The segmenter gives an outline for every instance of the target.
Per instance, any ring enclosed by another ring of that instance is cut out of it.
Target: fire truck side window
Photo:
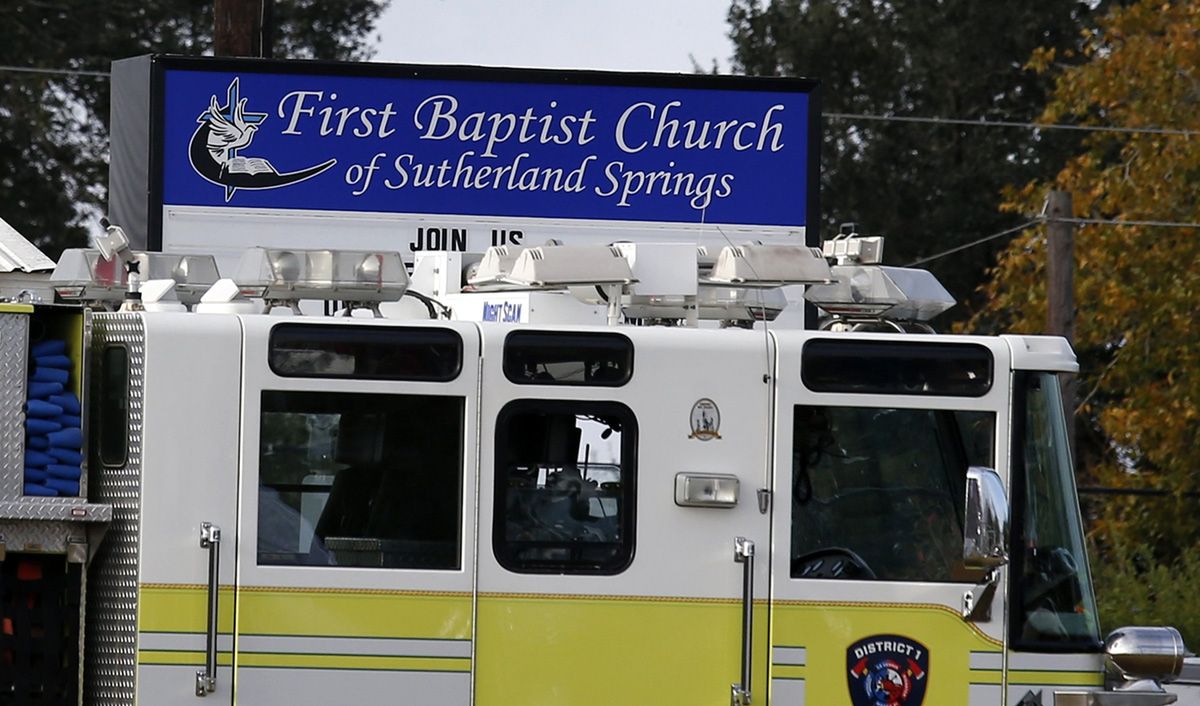
[[[626,406],[612,402],[522,400],[509,403],[498,415],[496,435],[496,487],[493,546],[497,561],[509,570],[522,573],[613,574],[623,571],[632,559],[634,547],[634,495],[637,425],[633,414]]]
[[[125,464],[128,450],[127,443],[129,390],[129,355],[126,346],[113,345],[103,349],[100,362],[99,391],[95,405],[96,412],[93,416],[97,424],[97,437],[100,461],[104,466],[119,467]]]
[[[512,382],[518,384],[553,385],[573,385],[615,387],[627,384],[632,374],[634,346],[626,336],[615,333],[567,333],[528,331],[517,331],[506,336],[503,361],[504,374]]]
[[[805,579],[831,578],[864,580],[964,582],[980,578],[962,565],[962,517],[966,470],[971,465],[994,466],[995,418],[991,413],[920,409],[796,406],[794,428],[791,548],[791,577]]]
[[[424,327],[354,326],[290,323],[277,325],[271,332],[268,362],[273,372],[284,377],[309,377],[424,381],[446,382],[457,378],[462,368],[462,338],[453,330]]]
[[[806,343],[802,352],[802,379],[806,387],[817,392],[928,395],[976,397],[985,395],[992,387],[993,357],[985,346],[962,343],[932,343],[909,341],[884,341],[816,339]]]
[[[1019,533],[1011,551],[1013,584],[1010,614],[1013,620],[1010,640],[1015,649],[1073,649],[1098,651],[1102,649],[1089,569],[1083,543],[1083,530],[1077,501],[1058,379],[1053,373],[1026,373],[1018,377],[1016,406],[1019,411],[1014,434],[1014,533]]]
[[[461,564],[461,531],[464,401],[459,397],[293,391],[266,391],[262,393],[260,457],[258,564],[263,565],[306,565],[428,569],[458,569]]]

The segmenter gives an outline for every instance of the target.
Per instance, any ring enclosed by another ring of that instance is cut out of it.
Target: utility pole
[[[1047,273],[1048,313],[1047,332],[1052,335],[1060,335],[1073,344],[1074,322],[1074,300],[1073,291],[1074,269],[1074,223],[1063,220],[1073,218],[1073,204],[1071,192],[1051,191],[1048,196],[1045,216],[1047,224]],[[1076,375],[1061,375],[1060,380],[1070,448],[1075,449],[1075,431]]]
[[[242,56],[271,58],[272,54],[273,6],[274,0],[214,0],[214,55],[219,56]]]

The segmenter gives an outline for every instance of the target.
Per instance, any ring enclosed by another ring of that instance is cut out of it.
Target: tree
[[[764,6],[757,0],[734,0],[729,15],[737,69],[753,75],[808,75],[821,80],[824,113],[924,116],[1027,121],[1041,113],[1050,79],[1024,67],[1028,55],[1039,46],[1055,47],[1064,58],[1080,44],[1080,30],[1093,22],[1094,4],[1072,0],[985,2],[910,0],[775,0]],[[998,211],[1002,186],[1054,173],[1077,138],[1059,133],[1038,134],[1028,130],[921,124],[829,117],[823,124],[821,206],[825,236],[835,232],[839,221],[856,221],[863,232],[887,235],[887,260],[900,265],[1023,222],[1023,217]],[[929,265],[960,302],[975,290],[995,251],[981,246]]]
[[[1200,631],[1193,587],[1161,585],[1168,577],[1197,576],[1197,563],[1180,563],[1200,549],[1200,516],[1197,512],[1200,462],[1200,350],[1195,346],[1200,329],[1195,316],[1200,289],[1200,229],[1084,224],[1076,233],[1076,347],[1081,360],[1080,451],[1085,479],[1118,488],[1167,490],[1162,499],[1130,497],[1094,505],[1091,533],[1103,559],[1097,563],[1100,582],[1126,587],[1125,594],[1109,605],[1113,612],[1140,604],[1146,615],[1170,622],[1184,620]],[[1057,80],[1042,120],[1134,127],[1169,127],[1189,134],[1093,132],[1057,175],[1010,190],[1006,206],[1010,211],[1037,212],[1048,189],[1071,190],[1077,216],[1097,220],[1200,222],[1200,113],[1200,0],[1169,2],[1144,0],[1113,11],[1086,38],[1083,64],[1061,65],[1055,48],[1035,51],[1030,66]],[[1042,330],[1045,308],[1045,232],[1041,227],[1024,232],[1002,252],[985,288],[986,305],[974,324],[1034,332]],[[1188,636],[1194,646],[1200,639],[1199,631]]]
[[[26,73],[0,69],[0,216],[56,258],[62,248],[85,246],[87,233],[97,228],[88,221],[105,211],[109,107],[108,82],[104,76],[86,74]],[[17,0],[0,4],[0,65],[86,72],[107,72],[112,59],[148,53],[203,54],[212,46],[212,2],[205,0],[108,0],[104,2],[68,0],[52,3]],[[365,42],[387,0],[275,0],[276,57],[359,60],[371,54]]]

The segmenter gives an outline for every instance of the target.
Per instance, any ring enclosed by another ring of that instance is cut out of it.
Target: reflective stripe
[[[1100,671],[1102,667],[1102,654],[1040,653],[1012,652],[1009,656],[1009,669],[1039,671]]]
[[[139,650],[160,651],[203,651],[205,647],[206,636],[202,633],[174,632],[144,632],[139,632],[138,641]],[[219,652],[230,652],[233,648],[233,642],[232,635],[225,633],[218,634],[217,647]]]
[[[772,657],[773,663],[777,665],[789,665],[802,666],[806,665],[807,654],[805,647],[785,647],[777,646],[773,648]]]
[[[405,657],[469,658],[471,654],[471,640],[446,640],[390,638],[323,637],[299,636],[252,635],[239,635],[238,653],[279,653]]]
[[[970,654],[970,660],[969,665],[971,670],[1001,670],[1003,667],[1003,654],[999,652],[981,651],[972,651]]]
[[[470,658],[393,657],[322,654],[287,654],[238,652],[237,668],[327,669],[343,670],[446,672],[470,672]]]

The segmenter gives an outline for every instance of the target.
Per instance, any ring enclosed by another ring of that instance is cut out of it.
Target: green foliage
[[[30,74],[0,71],[0,215],[55,258],[62,248],[85,245],[87,233],[97,227],[88,221],[105,210],[109,106],[108,83],[102,76]],[[204,54],[211,50],[213,21],[211,0],[128,0],[40,2],[18,0],[0,3],[0,65],[107,72],[111,60],[148,53]],[[282,58],[363,59],[371,53],[364,41],[388,0],[275,0],[275,55]]]
[[[1032,120],[1041,112],[1050,80],[1023,65],[1036,47],[1051,46],[1069,61],[1082,41],[1080,31],[1093,22],[1093,3],[1070,0],[1025,0],[1018,2],[930,2],[926,0],[775,0],[764,6],[759,0],[734,0],[729,15],[737,68],[749,74],[811,76],[822,81],[822,110],[827,113],[936,116],[1002,120]],[[887,235],[887,260],[899,265],[1020,223],[1026,218],[998,211],[1003,186],[1054,173],[1076,142],[1072,134],[872,121],[829,117],[823,124],[821,199],[824,235],[835,233],[838,222],[855,221],[863,232]],[[929,267],[961,302],[979,285],[995,251],[984,245],[932,263]]]
[[[1084,225],[1076,231],[1076,347],[1081,363],[1078,454],[1083,481],[1112,487],[1165,490],[1167,497],[1119,496],[1094,505],[1090,514],[1099,597],[1106,628],[1125,623],[1164,623],[1184,627],[1193,647],[1200,643],[1200,605],[1193,596],[1200,574],[1200,517],[1194,492],[1200,489],[1200,352],[1195,312],[1200,291],[1200,231],[1189,229]],[[1200,0],[1143,1],[1113,9],[1096,30],[1086,33],[1082,64],[1063,68],[1048,49],[1035,53],[1030,65],[1056,77],[1055,87],[1042,119],[1096,124],[1200,130],[1200,37]],[[1035,213],[1051,188],[1072,192],[1076,216],[1098,219],[1200,222],[1200,142],[1195,136],[1092,132],[1058,175],[1009,190],[1006,209]],[[970,326],[1039,332],[1046,312],[1044,228],[1036,228],[1013,240],[1000,256],[985,289],[986,305]]]
[[[1106,632],[1122,626],[1139,625],[1171,625],[1180,630],[1187,645],[1194,650],[1200,645],[1200,612],[1196,607],[1196,586],[1200,584],[1200,543],[1181,555],[1170,560],[1156,558],[1144,544],[1132,543],[1110,547],[1105,553],[1105,561],[1094,562],[1093,573],[1102,628]]]

